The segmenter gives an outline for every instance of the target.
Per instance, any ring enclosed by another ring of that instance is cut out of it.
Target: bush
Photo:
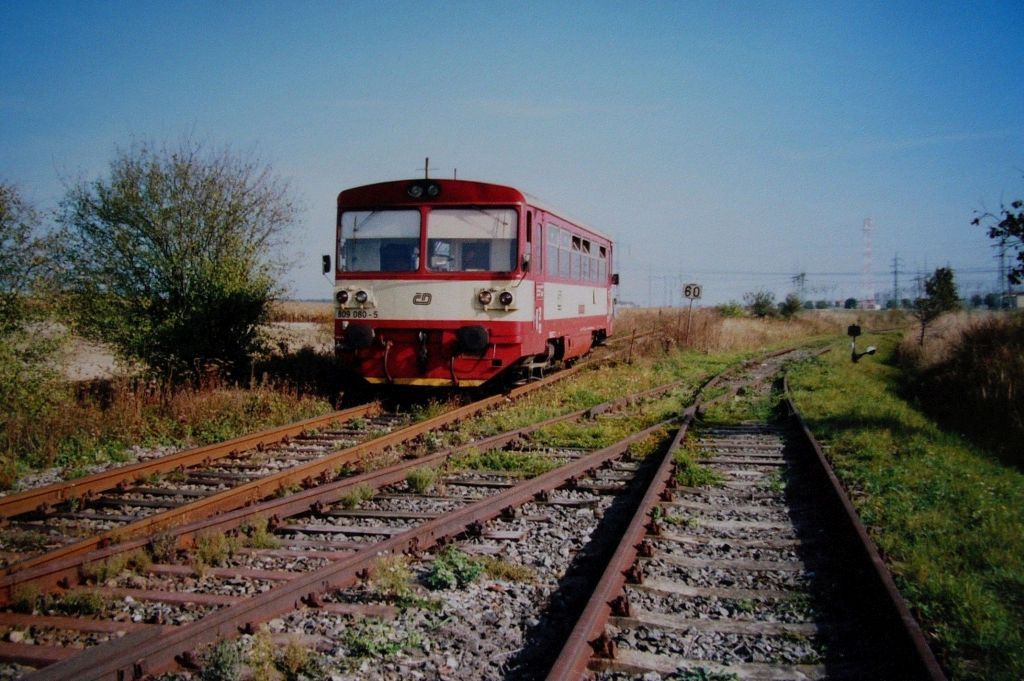
[[[732,300],[726,303],[718,305],[716,309],[721,316],[727,318],[741,317],[745,315],[744,307],[738,301]]]
[[[768,291],[760,290],[744,294],[744,300],[749,308],[752,315],[759,318],[773,317],[776,311],[774,300],[774,294]]]
[[[900,348],[901,358],[909,372],[906,381],[907,388],[943,423],[968,433],[1018,466],[1024,468],[1024,454],[1019,445],[1024,439],[1024,401],[1020,397],[1024,388],[1024,313],[989,318],[965,328],[952,341],[942,357],[929,362],[927,356],[913,344],[905,342]]]
[[[109,177],[71,187],[62,205],[62,262],[66,264],[64,282],[78,326],[85,335],[111,344],[124,356],[141,359],[163,375],[196,377],[210,364],[224,364],[230,369],[243,369],[258,346],[258,326],[267,319],[271,303],[278,291],[274,278],[283,264],[276,255],[283,230],[295,222],[296,209],[285,186],[257,161],[237,157],[228,150],[210,151],[187,139],[174,149],[141,144],[117,153],[110,165]]]

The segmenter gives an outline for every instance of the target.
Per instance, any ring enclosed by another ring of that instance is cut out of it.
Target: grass
[[[1024,473],[1002,464],[961,437],[943,430],[922,411],[902,397],[903,376],[892,360],[898,336],[890,335],[878,339],[879,355],[853,365],[839,342],[835,353],[794,366],[791,377],[795,398],[815,434],[823,440],[837,473],[851,491],[860,515],[894,571],[901,590],[927,632],[943,664],[959,679],[1018,679],[1024,677],[1024,509]]]
[[[345,509],[353,509],[363,502],[372,499],[375,494],[375,489],[366,483],[360,483],[339,497],[338,504]]]
[[[139,549],[134,551],[115,555],[103,561],[98,561],[85,564],[81,568],[82,577],[97,584],[103,584],[119,575],[124,571],[128,571],[138,574],[144,573],[152,563],[152,558],[145,550]]]
[[[128,461],[131,446],[156,446],[191,447],[222,441],[250,432],[326,413],[332,408],[329,403],[281,386],[264,385],[246,389],[211,383],[196,387],[161,388],[148,383],[123,380],[75,393],[69,385],[52,395],[50,407],[41,413],[21,414],[16,410],[7,416],[0,431],[0,482],[9,487],[15,483],[17,476],[38,468],[57,466],[64,468],[69,477],[84,473],[88,465]]]
[[[346,651],[348,657],[357,658],[390,658],[402,651],[420,645],[420,638],[416,633],[400,634],[389,624],[373,618],[364,618],[345,630],[342,638],[341,645]]]
[[[379,558],[371,571],[371,579],[374,590],[381,598],[390,601],[400,601],[409,599],[412,595],[412,584],[414,576],[410,567],[410,561],[408,557],[403,555],[392,555]]]
[[[448,463],[448,470],[454,472],[464,470],[473,470],[485,472],[494,472],[516,477],[534,477],[558,467],[564,463],[564,459],[527,452],[520,452],[500,450],[491,450],[483,452],[471,451],[451,458]]]
[[[720,485],[724,479],[720,473],[709,467],[699,463],[700,455],[698,451],[684,447],[674,452],[673,457],[675,465],[675,479],[678,484],[685,487],[699,487]]]
[[[249,548],[256,549],[275,549],[280,547],[281,543],[279,539],[268,528],[268,522],[266,518],[262,516],[257,516],[243,525],[242,530],[245,535],[244,545]]]
[[[536,572],[528,566],[512,562],[497,556],[486,556],[480,556],[476,561],[483,567],[483,574],[490,578],[495,580],[528,583],[537,580]]]
[[[484,565],[479,561],[473,559],[453,545],[449,545],[440,550],[436,555],[430,570],[424,578],[426,585],[433,590],[463,588],[477,579],[484,570]]]
[[[438,470],[431,467],[424,466],[410,469],[406,475],[406,482],[410,491],[416,494],[426,494],[434,489],[438,476]]]

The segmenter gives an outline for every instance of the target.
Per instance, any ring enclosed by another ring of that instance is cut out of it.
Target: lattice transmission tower
[[[876,309],[876,304],[874,290],[874,284],[872,274],[873,259],[872,252],[873,219],[869,217],[864,219],[863,226],[863,258],[861,284],[861,295],[860,308],[865,309]]]

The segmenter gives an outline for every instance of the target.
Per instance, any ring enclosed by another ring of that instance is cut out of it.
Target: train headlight
[[[439,185],[435,184],[431,184],[427,186],[427,194],[431,197],[437,197],[440,193],[440,189]]]
[[[485,306],[490,305],[493,300],[493,295],[491,291],[485,290],[481,290],[478,295],[478,299],[481,304]]]
[[[349,299],[349,292],[345,290],[341,290],[336,293],[336,300],[339,304],[343,305],[347,303]]]
[[[413,184],[408,187],[407,191],[408,195],[412,198],[420,198],[423,193],[423,186],[419,184]]]
[[[504,306],[510,306],[513,302],[514,298],[512,293],[508,291],[504,291],[500,293],[498,300],[500,304]]]
[[[354,300],[359,304],[365,304],[368,299],[368,293],[364,290],[360,290],[355,293]]]

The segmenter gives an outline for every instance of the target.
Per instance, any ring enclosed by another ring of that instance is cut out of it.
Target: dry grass
[[[615,337],[628,338],[636,331],[636,335],[654,331],[654,336],[638,342],[637,349],[640,354],[648,354],[660,346],[664,349],[675,347],[695,350],[706,353],[751,351],[777,347],[816,336],[845,335],[847,327],[852,324],[860,324],[865,332],[905,326],[911,322],[903,312],[892,312],[849,310],[804,311],[788,321],[780,318],[724,317],[714,308],[701,308],[693,310],[692,317],[686,308],[629,310],[622,312],[616,320]]]
[[[961,313],[942,317],[936,321],[927,335],[923,346],[919,345],[916,332],[908,332],[898,348],[899,361],[906,373],[904,390],[921,402],[943,425],[969,434],[977,441],[997,453],[1007,462],[1024,468],[1024,455],[1019,446],[1024,439],[1024,362],[1024,314],[971,314]]]
[[[328,301],[292,301],[277,301],[271,306],[269,322],[294,322],[333,323],[334,315],[333,304]]]

